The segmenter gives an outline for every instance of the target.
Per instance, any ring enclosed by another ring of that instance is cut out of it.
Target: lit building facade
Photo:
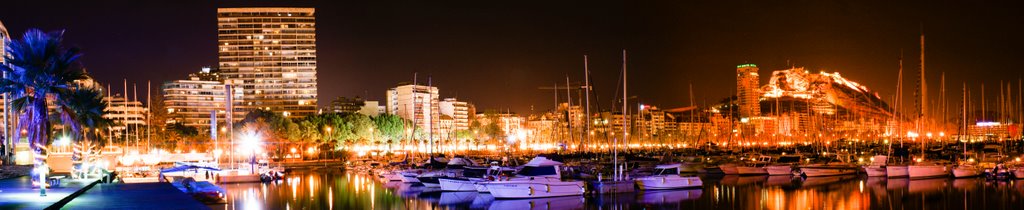
[[[416,127],[425,131],[430,131],[439,114],[440,110],[438,106],[439,102],[439,92],[437,87],[417,85],[403,85],[397,87],[391,88],[386,92],[387,98],[386,109],[388,114],[394,114],[404,119],[412,121]]]
[[[453,120],[453,129],[457,131],[460,130],[469,130],[469,107],[468,103],[463,101],[459,101],[454,98],[445,98],[444,100],[439,102],[439,111],[441,115],[445,115],[451,117]]]
[[[368,116],[375,117],[386,113],[386,109],[385,106],[379,104],[379,101],[364,101],[363,106],[361,106],[358,112],[359,113]]]
[[[758,68],[755,64],[743,64],[737,66],[737,93],[740,116],[745,117],[749,117],[760,116],[760,110],[759,99],[761,95],[760,92]]]
[[[357,96],[352,98],[344,97],[339,97],[331,101],[331,111],[335,113],[355,113],[359,112],[364,106],[366,102],[363,98]]]
[[[215,115],[218,127],[226,126],[228,111],[228,97],[231,97],[231,111],[233,124],[244,118],[245,112],[240,108],[244,101],[244,89],[236,87],[229,87],[220,81],[211,80],[210,75],[217,72],[211,72],[209,68],[204,68],[201,72],[192,74],[188,80],[178,80],[165,82],[162,87],[164,106],[167,110],[168,116],[167,123],[182,123],[187,126],[195,127],[202,131],[208,131],[211,127],[211,121]],[[230,88],[231,94],[227,93]]]
[[[108,105],[104,111],[103,118],[110,120],[114,123],[110,128],[116,138],[123,138],[126,132],[129,138],[136,138],[138,134],[136,131],[140,128],[145,127],[147,123],[146,118],[148,114],[148,108],[143,106],[142,102],[134,100],[129,100],[125,97],[119,94],[111,96],[105,97]]]
[[[218,25],[219,68],[226,84],[241,88],[244,92],[243,110],[264,109],[279,113],[291,118],[297,118],[317,113],[317,93],[315,20],[313,8],[218,8]]]

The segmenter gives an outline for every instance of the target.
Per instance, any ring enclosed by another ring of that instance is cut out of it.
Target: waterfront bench
[[[47,177],[47,181],[51,187],[56,187],[60,186],[61,180],[65,178],[66,178],[66,176],[60,175],[56,176],[53,176]]]

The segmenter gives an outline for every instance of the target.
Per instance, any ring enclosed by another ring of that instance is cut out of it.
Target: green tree
[[[74,144],[82,146],[82,149],[74,149],[72,157],[73,164],[73,168],[76,172],[81,170],[82,152],[91,148],[93,139],[98,139],[100,127],[105,127],[111,124],[111,120],[103,118],[107,104],[99,90],[83,87],[77,87],[71,93],[64,103],[67,104],[68,111],[73,112],[74,121],[81,126],[81,132],[74,133]],[[75,176],[81,175],[74,172]]]
[[[489,110],[484,112],[487,123],[482,125],[480,132],[486,135],[490,141],[499,140],[504,139],[505,132],[499,124],[501,119],[500,115],[497,111],[493,110]]]
[[[381,141],[390,144],[402,139],[404,135],[405,130],[404,125],[404,120],[399,117],[399,116],[391,114],[382,114],[372,118],[373,121],[376,127],[376,132]]]
[[[368,142],[373,138],[372,134],[375,126],[373,122],[368,116],[361,114],[357,113],[355,114],[350,114],[345,116],[343,121],[350,126],[352,134],[351,139],[349,139],[360,143],[364,143]]]
[[[80,56],[79,49],[75,48],[66,49],[61,45],[62,39],[62,33],[45,33],[37,29],[29,29],[20,40],[11,41],[6,50],[6,62],[10,65],[0,65],[0,69],[9,76],[0,80],[0,93],[7,93],[12,99],[12,107],[17,116],[17,125],[15,130],[25,130],[32,151],[37,157],[45,157],[45,147],[51,143],[51,136],[53,125],[50,118],[59,119],[77,133],[81,127],[73,119],[74,112],[69,110],[66,98],[72,93],[71,85],[77,80],[87,78],[77,62]],[[35,167],[45,166],[46,160],[42,158],[37,158],[34,162]],[[57,107],[57,113],[51,113],[47,102],[53,102]],[[22,132],[14,132],[14,139],[20,139]],[[32,177],[37,181],[42,182],[37,175]],[[14,162],[9,160],[4,163]]]
[[[306,142],[315,142],[321,140],[321,130],[319,126],[313,122],[306,120],[302,120],[304,121],[299,122],[299,127],[301,131],[301,141]]]
[[[300,128],[296,123],[280,114],[265,110],[260,110],[259,109],[248,112],[241,122],[236,125],[236,130],[241,130],[246,124],[261,121],[265,122],[267,125],[267,129],[271,130],[265,137],[266,139],[276,141],[297,141],[302,138],[302,134]]]

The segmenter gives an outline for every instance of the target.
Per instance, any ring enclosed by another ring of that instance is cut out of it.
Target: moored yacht
[[[554,161],[540,155],[529,162],[517,173],[517,177],[504,180],[485,182],[478,183],[485,186],[490,193],[497,199],[541,198],[546,197],[569,196],[575,196],[582,195],[585,191],[585,184],[581,181],[565,181],[561,180],[561,162]]]
[[[738,165],[734,163],[724,163],[726,164],[721,164],[717,167],[726,175],[737,175],[739,174],[738,169]]]
[[[917,164],[907,166],[908,177],[912,179],[931,178],[944,177],[949,176],[950,172],[949,166],[936,163],[926,162],[920,162]]]
[[[886,166],[887,156],[883,155],[876,155],[871,158],[871,163],[867,165],[862,166],[866,173],[868,177],[879,177],[886,176],[887,171]]]
[[[784,155],[776,159],[775,163],[764,167],[768,174],[772,176],[787,175],[793,175],[793,168],[799,163],[803,156],[795,155]]]
[[[974,177],[982,175],[983,171],[983,169],[974,164],[960,164],[953,168],[952,172],[955,178],[963,178]]]
[[[679,171],[680,164],[671,164],[667,165],[659,165],[655,167],[655,172],[650,176],[640,177],[635,179],[637,187],[642,190],[678,189],[683,188],[701,187],[703,184],[699,177],[695,176],[682,176]]]
[[[899,177],[906,177],[909,175],[908,170],[908,166],[906,165],[886,165],[885,169],[886,171],[886,177],[892,178]]]
[[[477,183],[493,180],[502,174],[502,172],[514,172],[514,169],[509,169],[496,166],[486,167],[466,166],[462,172],[461,176],[443,177],[438,178],[441,190],[444,191],[477,191],[481,189],[477,187]],[[483,192],[486,192],[485,187]]]
[[[858,170],[856,165],[838,162],[832,162],[834,163],[818,164],[811,164],[800,166],[798,166],[803,176],[809,177],[830,176],[844,175],[855,174]]]
[[[748,163],[741,165],[736,165],[736,174],[741,175],[764,175],[769,174],[765,167],[771,161],[772,157],[770,156],[764,156],[762,155],[751,159]]]
[[[473,166],[477,165],[472,161],[461,157],[455,157],[448,161],[447,161],[444,169],[424,173],[416,177],[419,181],[422,184],[426,187],[440,187],[440,183],[439,178],[446,177],[460,177],[467,166]]]

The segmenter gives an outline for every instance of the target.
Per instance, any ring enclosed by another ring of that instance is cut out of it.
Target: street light
[[[255,174],[255,166],[257,149],[258,149],[260,143],[260,139],[257,135],[253,133],[248,134],[243,136],[242,142],[240,143],[243,149],[247,148],[251,151],[250,162],[250,167],[251,173]]]

